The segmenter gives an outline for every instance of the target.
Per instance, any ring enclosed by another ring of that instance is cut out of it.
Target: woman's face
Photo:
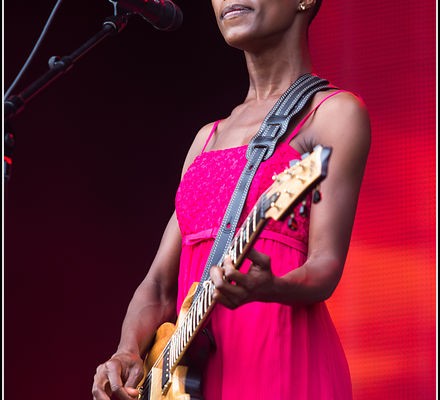
[[[212,0],[212,5],[219,28],[225,40],[230,45],[245,50],[265,43],[267,39],[277,38],[289,29],[292,25],[297,12],[298,0]]]

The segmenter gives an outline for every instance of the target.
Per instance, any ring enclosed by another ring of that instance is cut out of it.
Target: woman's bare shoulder
[[[329,142],[329,146],[342,141],[359,145],[369,147],[370,136],[371,134],[369,114],[365,103],[360,97],[353,93],[348,91],[344,91],[333,96],[324,102],[317,110],[314,123],[315,140],[321,143]],[[326,94],[319,93],[320,97],[325,97]]]
[[[330,92],[324,91],[319,93],[315,96],[314,103],[318,103],[320,102],[330,95],[335,94],[323,102],[319,108],[319,113],[323,114],[324,113],[328,116],[330,115],[342,117],[349,115],[354,117],[353,113],[356,113],[358,117],[368,116],[368,111],[365,103],[361,97],[354,93],[347,90],[334,89]]]
[[[210,122],[200,128],[195,137],[190,147],[186,156],[183,168],[182,174],[184,174],[188,168],[197,156],[201,153],[206,142],[214,126],[215,122]]]

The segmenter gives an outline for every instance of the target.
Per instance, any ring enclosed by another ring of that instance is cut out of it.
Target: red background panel
[[[361,195],[351,248],[342,281],[329,304],[347,353],[352,374],[355,399],[377,399],[387,397],[403,399],[435,398],[436,334],[435,305],[436,283],[436,251],[435,247],[436,217],[436,171],[436,69],[434,4],[422,6],[415,4],[398,5],[375,2],[334,3],[325,1],[312,37],[316,68],[337,83],[341,82],[362,96],[370,111],[372,126],[372,146]]]
[[[209,2],[180,1],[185,20],[181,29],[173,33],[158,32],[139,18],[133,18],[123,32],[99,45],[69,72],[31,102],[12,123],[17,140],[13,170],[4,207],[5,290],[4,329],[5,398],[12,399],[27,395],[35,399],[61,398],[71,400],[91,398],[90,389],[95,367],[114,352],[127,302],[151,262],[170,213],[185,153],[196,131],[205,123],[225,116],[245,95],[247,78],[241,53],[227,48],[217,32]],[[398,4],[380,1],[325,0],[310,34],[315,71],[340,87],[354,91],[364,99],[370,112],[373,132],[372,146],[364,181],[351,246],[343,278],[329,304],[349,360],[355,399],[435,399],[436,387],[436,2]],[[50,55],[67,55],[100,29],[103,18],[112,13],[112,6],[104,0],[86,2],[64,2],[37,57],[14,94],[45,72]],[[4,1],[5,87],[9,86],[35,41],[53,4],[47,1],[20,2]]]

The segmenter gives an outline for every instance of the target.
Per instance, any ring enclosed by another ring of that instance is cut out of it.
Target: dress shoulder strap
[[[285,143],[289,143],[296,135],[301,129],[307,121],[314,113],[325,101],[334,96],[342,92],[346,92],[347,91],[342,89],[334,92],[328,95],[323,99],[305,116],[297,125],[285,142]]]
[[[215,121],[211,130],[210,134],[209,134],[207,139],[202,150],[202,153],[206,151],[205,150],[209,142],[216,131],[217,129],[217,127],[221,120],[216,120],[218,121]]]

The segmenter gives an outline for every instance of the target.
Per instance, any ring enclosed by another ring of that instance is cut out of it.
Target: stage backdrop
[[[121,322],[131,295],[147,270],[173,207],[174,196],[186,150],[199,127],[208,122],[223,117],[245,96],[246,80],[242,55],[226,46],[217,32],[209,2],[176,0],[184,12],[183,28],[171,33],[159,32],[139,18],[132,18],[124,31],[102,43],[43,93],[36,97],[11,124],[17,139],[12,175],[4,208],[5,289],[4,328],[5,399],[23,398],[76,400],[89,398],[95,367],[111,355],[117,344]],[[436,292],[435,205],[436,105],[435,2],[397,4],[380,1],[325,0],[311,33],[315,71],[337,85],[362,95],[371,113],[373,140],[350,251],[343,278],[329,305],[347,354],[353,379],[354,398],[358,400],[401,399],[435,399],[436,345],[435,296]],[[69,54],[100,29],[103,19],[112,13],[112,5],[106,0],[93,0],[86,3],[65,1],[35,60],[15,94],[46,71],[49,56]],[[7,88],[29,53],[55,1],[5,2],[5,63],[4,83]]]

